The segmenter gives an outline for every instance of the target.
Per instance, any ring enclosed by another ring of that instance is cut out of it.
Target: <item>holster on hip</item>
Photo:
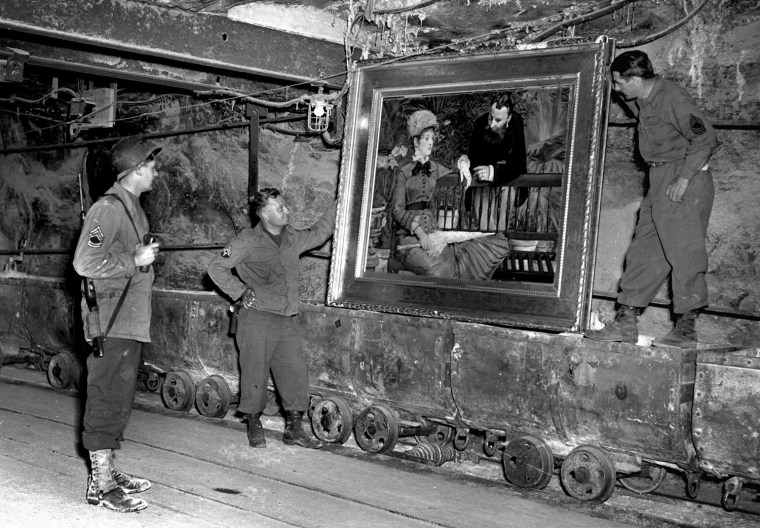
[[[230,317],[230,324],[228,334],[232,336],[236,335],[238,326],[239,313],[242,308],[242,301],[238,301],[229,307]]]

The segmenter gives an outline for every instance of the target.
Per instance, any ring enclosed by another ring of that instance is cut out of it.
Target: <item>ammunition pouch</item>
[[[86,340],[92,344],[92,352],[95,357],[102,357],[105,349],[105,335],[103,334],[99,319],[99,311],[96,305],[92,310],[88,311],[84,316],[84,335]]]
[[[99,311],[97,308],[87,312],[84,316],[84,336],[87,341],[93,341],[97,337],[102,336],[102,331],[99,319]]]

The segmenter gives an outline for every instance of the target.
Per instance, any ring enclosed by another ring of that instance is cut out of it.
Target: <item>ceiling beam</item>
[[[0,4],[0,28],[23,34],[25,39],[72,47],[136,58],[148,58],[153,62],[160,61],[166,65],[202,67],[221,72],[229,72],[297,83],[313,84],[321,81],[334,88],[341,86],[344,80],[346,63],[344,45],[231,20],[225,16],[195,13],[158,7],[127,0],[3,0]]]
[[[0,38],[0,60],[6,60],[11,56],[11,52],[4,52],[2,48],[15,48],[28,52],[29,56],[25,62],[25,71],[30,73],[34,69],[57,72],[61,75],[73,73],[102,77],[112,80],[123,80],[194,92],[218,89],[234,91],[255,97],[266,92],[269,99],[275,100],[279,99],[283,82],[270,79],[263,79],[227,71],[214,72],[189,65],[177,65],[169,66],[147,60],[131,59],[111,53],[106,50],[97,53],[89,51],[29,41],[22,34],[17,38]],[[299,92],[296,87],[291,93]]]

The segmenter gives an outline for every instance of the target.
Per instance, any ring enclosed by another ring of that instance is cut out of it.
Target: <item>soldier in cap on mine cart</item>
[[[648,56],[637,50],[621,53],[611,65],[613,89],[624,98],[624,103],[636,117],[640,155],[649,165],[649,189],[641,204],[633,239],[625,258],[625,267],[617,300],[620,306],[614,321],[601,329],[587,332],[586,337],[594,340],[636,343],[638,339],[637,317],[640,311],[649,304],[667,278],[671,278],[673,311],[676,318],[675,326],[667,335],[654,341],[655,345],[689,348],[697,345],[695,322],[699,311],[708,305],[708,292],[705,277],[708,261],[705,239],[714,196],[713,180],[707,162],[717,143],[716,133],[701,110],[686,92],[670,81],[656,76]]]

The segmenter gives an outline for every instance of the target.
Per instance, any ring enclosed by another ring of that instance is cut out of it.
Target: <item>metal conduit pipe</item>
[[[74,149],[83,148],[92,145],[107,143],[113,143],[128,136],[123,136],[119,137],[106,138],[94,140],[90,140],[72,143],[63,143],[17,148],[11,148],[0,150],[0,155],[50,150],[61,149]],[[142,136],[148,139],[155,139],[200,133],[222,130],[248,127],[250,123],[248,120],[236,123],[231,123],[213,126],[194,128],[162,133],[148,134]],[[304,115],[287,116],[276,118],[263,119],[259,122],[262,124],[303,120],[307,117]]]
[[[35,255],[45,255],[70,254],[73,252],[68,249],[43,249],[0,249],[0,255],[16,255],[20,254]],[[227,244],[190,244],[186,245],[161,246],[160,251],[196,251],[217,250],[225,248]],[[304,255],[320,258],[330,258],[331,253],[326,251],[311,250],[304,253]]]

